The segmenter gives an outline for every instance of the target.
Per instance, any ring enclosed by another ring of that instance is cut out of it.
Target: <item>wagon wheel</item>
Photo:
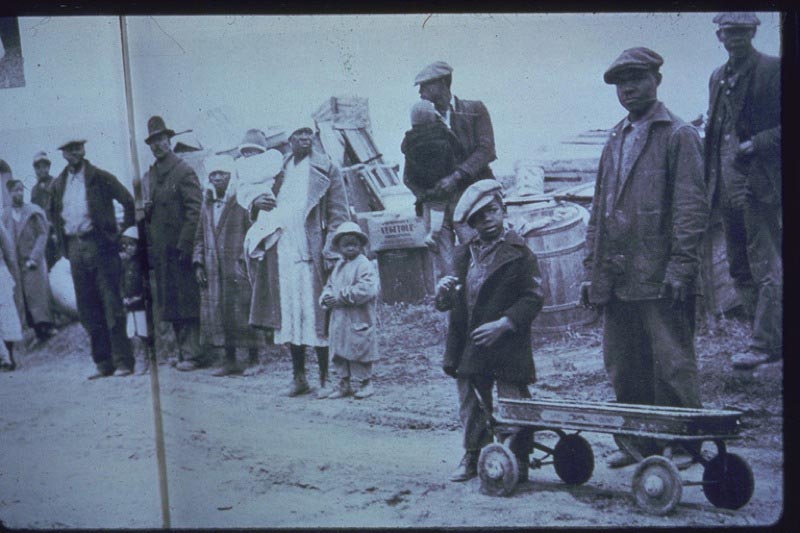
[[[478,472],[481,482],[481,492],[493,496],[507,496],[511,494],[518,481],[518,465],[515,457],[507,446],[494,443],[483,448],[480,454],[478,462]]]
[[[680,500],[682,493],[682,482],[678,470],[672,462],[661,456],[650,456],[636,466],[632,482],[632,491],[638,505],[650,514],[659,515],[664,515],[673,510]]]
[[[736,510],[748,503],[754,491],[754,477],[751,469],[744,459],[737,454],[729,453],[721,453],[716,456],[705,465],[703,476],[703,491],[706,497],[714,506],[722,508]]]
[[[577,434],[572,434],[561,437],[555,446],[553,454],[554,467],[557,474],[565,483],[573,485],[583,484],[590,479],[594,468],[594,456],[590,445],[586,439]]]

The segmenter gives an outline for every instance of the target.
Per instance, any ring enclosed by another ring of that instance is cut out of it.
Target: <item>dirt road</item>
[[[738,512],[715,509],[697,487],[685,487],[681,504],[669,517],[648,516],[637,508],[629,491],[633,467],[609,472],[602,458],[614,447],[610,436],[585,433],[593,448],[597,465],[592,479],[580,488],[562,484],[550,466],[531,472],[531,482],[522,484],[510,498],[493,498],[479,494],[479,480],[458,484],[446,481],[461,454],[453,383],[438,370],[441,323],[420,322],[409,312],[395,319],[413,321],[418,334],[431,340],[425,348],[408,349],[425,344],[407,334],[400,345],[389,344],[376,376],[377,396],[364,400],[316,400],[312,395],[293,399],[281,396],[291,371],[288,357],[265,355],[254,376],[214,378],[207,369],[185,374],[161,365],[160,370],[173,527],[188,527],[567,526],[704,526],[769,524],[779,519],[783,506],[783,486],[780,398],[755,404],[742,402],[749,387],[762,387],[772,374],[738,377],[737,387],[703,394],[708,406],[723,407],[731,401],[753,412],[745,425],[744,437],[730,448],[745,457],[755,473],[756,487],[752,501]],[[62,528],[155,527],[161,526],[149,375],[88,381],[84,378],[92,370],[83,331],[75,324],[42,347],[20,356],[21,369],[0,376],[0,520],[8,527]],[[604,374],[596,329],[584,333],[537,347],[536,358],[541,384],[531,388],[535,394],[557,397],[612,399]],[[700,480],[703,467],[695,466],[683,474],[685,479]],[[311,356],[310,373],[317,371]],[[709,361],[700,361],[713,374]]]

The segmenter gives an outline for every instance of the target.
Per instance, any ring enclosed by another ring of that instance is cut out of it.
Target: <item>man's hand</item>
[[[472,341],[478,346],[485,347],[493,345],[505,332],[513,329],[513,325],[509,318],[504,316],[498,320],[486,323],[473,330],[470,336]]]
[[[438,197],[446,197],[452,195],[456,189],[460,175],[456,172],[455,172],[439,180],[434,189],[434,194]]]
[[[202,288],[207,288],[208,284],[208,280],[206,271],[203,265],[199,264],[195,264],[195,275],[198,285]]]
[[[30,259],[28,259],[25,263],[26,268],[29,270],[36,270],[37,266],[36,262]]]
[[[337,301],[335,297],[331,295],[325,295],[322,299],[322,306],[329,309],[333,309],[333,308],[337,307]]]
[[[685,302],[688,298],[688,287],[682,281],[673,280],[667,281],[665,280],[661,288],[659,295],[662,298],[667,298],[671,299],[673,306],[677,306]]]
[[[256,197],[251,205],[258,210],[269,211],[276,207],[277,203],[276,199],[274,195],[270,193],[265,193]]]
[[[454,366],[446,365],[448,366],[443,366],[443,370],[445,374],[453,378],[457,378],[457,368]]]
[[[739,144],[738,150],[738,154],[744,156],[749,156],[754,153],[754,149],[753,144],[751,140],[747,140]]]
[[[580,302],[583,307],[587,309],[590,309],[594,307],[590,300],[589,296],[591,288],[591,282],[587,281],[583,281],[580,286]]]

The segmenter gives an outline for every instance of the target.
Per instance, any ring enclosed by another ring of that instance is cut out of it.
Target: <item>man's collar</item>
[[[755,63],[759,53],[752,47],[751,50],[747,57],[746,57],[736,64],[735,65],[730,57],[726,65],[726,73],[741,74],[747,72]]]

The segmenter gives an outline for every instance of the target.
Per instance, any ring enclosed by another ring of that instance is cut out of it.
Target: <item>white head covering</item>
[[[205,160],[203,165],[206,171],[205,182],[206,189],[211,191],[212,196],[216,199],[216,190],[210,182],[210,177],[213,172],[222,172],[229,173],[231,176],[226,192],[225,197],[227,198],[236,194],[237,168],[233,158],[229,155],[212,155]]]
[[[129,227],[123,232],[122,237],[125,237],[137,240],[137,242],[139,238],[137,226],[134,225]]]

